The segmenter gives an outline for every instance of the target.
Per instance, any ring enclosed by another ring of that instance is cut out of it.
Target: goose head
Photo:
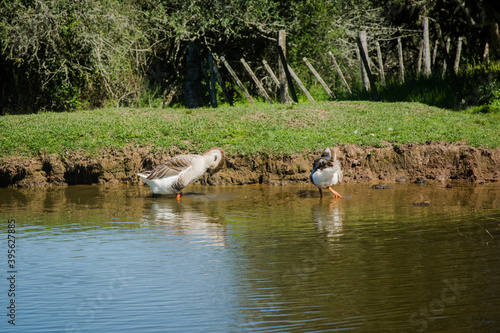
[[[331,159],[332,155],[332,152],[330,147],[326,147],[321,156],[322,158]]]
[[[208,163],[208,168],[211,175],[214,174],[220,170],[224,166],[225,158],[224,151],[221,149],[217,147],[210,149],[203,154],[207,159]]]
[[[322,154],[321,157],[330,160],[332,160],[332,155],[333,157],[333,161],[337,160],[336,159],[336,155],[337,149],[333,149],[329,147],[327,147]]]

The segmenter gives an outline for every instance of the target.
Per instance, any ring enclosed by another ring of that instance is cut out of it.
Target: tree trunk
[[[190,42],[188,47],[188,51],[186,69],[186,87],[185,91],[186,105],[187,108],[197,108],[203,106],[202,94],[201,79],[201,70],[199,52],[199,42]]]

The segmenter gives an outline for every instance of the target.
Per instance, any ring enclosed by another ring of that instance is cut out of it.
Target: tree
[[[420,1],[409,0],[404,2],[396,1],[390,1],[388,8],[385,13],[388,23],[400,26],[414,27],[418,25],[422,16],[427,16],[438,22],[442,30],[444,37],[450,37],[455,41],[460,37],[465,37],[467,45],[464,55],[470,59],[478,60],[482,58],[484,53],[486,44],[489,46],[490,56],[496,59],[500,57],[500,35],[499,30],[500,16],[497,1],[493,0],[485,0],[481,1],[469,0],[442,0],[432,1],[430,0]]]

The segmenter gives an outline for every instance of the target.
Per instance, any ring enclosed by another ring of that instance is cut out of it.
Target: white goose
[[[183,189],[191,183],[202,177],[205,172],[208,171],[213,174],[220,170],[224,164],[225,158],[223,150],[219,148],[213,148],[200,155],[194,155],[192,154],[176,156],[159,165],[152,170],[144,171],[138,174],[151,189],[154,194],[176,194],[177,198],[180,198]]]
[[[331,186],[341,182],[343,177],[343,174],[340,163],[336,158],[336,152],[334,152],[332,159],[332,152],[331,148],[327,147],[324,151],[320,158],[318,158],[314,161],[313,166],[310,177],[312,183],[318,188],[320,193],[320,197],[322,197],[322,189],[327,189],[333,193],[333,197],[337,199],[340,198],[344,198],[344,197],[332,189]]]

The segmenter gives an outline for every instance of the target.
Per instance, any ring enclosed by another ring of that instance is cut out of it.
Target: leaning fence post
[[[223,63],[229,72],[232,76],[236,83],[239,87],[244,93],[247,98],[251,104],[255,104],[255,103],[250,95],[233,70],[229,64],[226,60],[225,57],[221,56],[220,58]]]
[[[331,98],[334,99],[335,97],[333,93],[329,88],[321,77],[309,61],[308,61],[306,57],[303,57],[303,60],[306,65],[316,78]]]
[[[277,86],[279,89],[280,84],[279,81],[269,65],[266,60],[262,60],[264,67],[270,76],[272,80]]]
[[[346,80],[332,52],[330,50],[328,53],[331,57],[334,64],[334,66],[338,73],[341,78],[342,81],[350,95],[352,95],[352,93]]]
[[[307,97],[311,102],[315,102],[315,101],[303,84],[301,81],[290,66],[288,65],[287,64],[288,70],[289,72],[292,77],[297,83],[301,89]]]
[[[267,101],[270,104],[272,104],[272,102],[270,98],[259,80],[258,79],[250,67],[244,59],[245,58],[241,58],[240,60],[247,71],[250,75],[257,86],[261,92],[263,96]]]
[[[224,80],[222,78],[219,72],[216,64],[215,63],[213,68],[217,78],[219,84],[224,94],[224,95],[230,106],[233,106],[232,98],[230,96],[225,86]]]

